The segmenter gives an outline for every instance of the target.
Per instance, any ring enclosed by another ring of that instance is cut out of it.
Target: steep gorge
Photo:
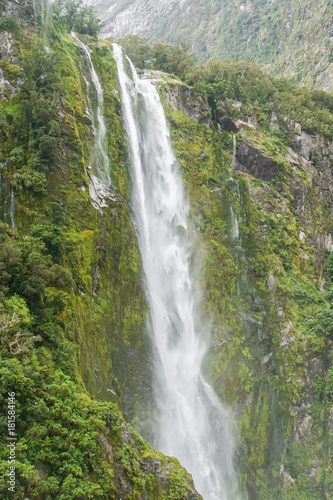
[[[104,22],[103,36],[110,36],[118,39],[130,34],[136,34],[148,38],[152,41],[162,38],[173,44],[179,44],[182,40],[188,43],[200,62],[205,61],[213,57],[228,60],[253,60],[276,74],[287,77],[295,82],[307,85],[311,88],[318,88],[333,93],[332,81],[333,61],[332,3],[328,0],[315,1],[311,0],[237,0],[232,2],[225,0],[220,1],[206,0],[127,0],[87,0],[86,4],[93,5]]]
[[[91,58],[103,90],[106,148],[112,176],[112,195],[96,208],[89,192],[89,168],[95,143],[94,124],[86,109],[98,106],[97,96],[88,96],[82,68],[84,53],[56,17],[48,32],[49,53],[45,51],[43,33],[34,30],[32,2],[3,2],[0,32],[2,43],[1,118],[1,195],[3,200],[0,257],[2,305],[1,384],[2,404],[6,405],[6,392],[16,390],[18,403],[17,498],[130,498],[173,499],[200,498],[179,462],[156,453],[122,420],[119,409],[146,440],[151,438],[145,425],[151,412],[151,347],[147,331],[148,306],[142,280],[143,268],[130,215],[131,182],[128,155],[123,131],[117,71],[110,44],[78,35],[91,52]],[[204,253],[202,260],[203,317],[211,326],[211,345],[205,361],[206,376],[223,402],[232,408],[239,436],[239,449],[236,466],[250,498],[329,498],[333,491],[329,450],[332,440],[331,298],[332,294],[332,145],[310,125],[306,129],[279,111],[236,100],[226,89],[212,109],[203,95],[166,74],[151,71],[145,74],[157,84],[170,127],[173,144],[191,204],[190,219],[199,236]],[[23,333],[40,338],[31,341],[26,352],[11,351],[8,343]],[[15,192],[15,228],[7,213]],[[1,471],[6,471],[6,450],[1,451]],[[21,322],[9,324],[14,312]],[[5,440],[6,426],[2,420],[2,434]]]

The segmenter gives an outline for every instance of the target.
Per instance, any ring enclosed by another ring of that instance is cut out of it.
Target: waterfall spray
[[[155,349],[155,399],[159,414],[153,445],[167,455],[176,456],[192,475],[197,488],[206,500],[234,500],[238,498],[237,481],[233,466],[235,446],[229,412],[223,408],[214,392],[202,375],[201,365],[208,346],[201,331],[202,325],[197,288],[191,269],[193,241],[188,221],[188,206],[185,200],[181,176],[170,142],[170,136],[163,108],[157,90],[149,80],[139,78],[131,62],[127,59],[133,80],[127,74],[124,56],[121,48],[114,43],[113,50],[118,68],[124,123],[129,145],[132,168],[133,186],[132,201],[135,225],[142,257],[151,316],[151,334]]]
[[[45,45],[44,46],[46,52],[50,54],[50,50],[47,45],[48,31],[50,21],[50,17],[51,11],[50,6],[51,0],[33,0],[34,18],[35,26],[37,29],[39,22],[39,17]]]

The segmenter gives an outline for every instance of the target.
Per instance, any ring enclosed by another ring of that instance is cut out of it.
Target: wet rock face
[[[18,66],[19,62],[17,55],[18,50],[12,35],[9,31],[4,31],[0,33],[0,99],[5,100],[10,99],[14,97],[19,94],[20,89],[24,82],[23,73],[22,74],[22,78],[19,77],[11,80],[7,77],[1,66],[2,61],[9,64]]]
[[[9,31],[0,31],[0,100],[7,100],[16,96],[20,91],[20,89],[24,82],[24,75],[15,77],[9,77],[6,71],[6,66],[8,68],[8,64],[19,66],[18,47],[13,34]],[[23,26],[29,23],[30,18],[33,19],[34,13],[31,1],[29,0],[8,0],[2,10],[0,10],[0,19],[6,17],[17,16],[21,25]]]
[[[3,8],[0,7],[0,17],[10,16],[15,15],[24,23],[28,21],[33,19],[34,15],[34,11],[33,4],[32,0],[7,0]]]
[[[235,169],[267,182],[272,182],[275,176],[279,173],[280,167],[276,162],[267,156],[245,139],[241,139],[237,149]]]
[[[151,475],[154,477],[158,487],[166,491],[170,491],[170,475],[173,465],[171,458],[166,461],[162,462],[160,456],[152,454],[146,457],[142,457],[138,449],[138,443],[134,435],[132,429],[123,423],[121,430],[121,444],[129,446],[133,453],[137,462],[137,465],[144,476]],[[113,482],[117,489],[121,498],[132,498],[134,491],[133,484],[128,473],[128,463],[126,470],[123,464],[119,462],[119,458],[117,455],[117,450],[110,444],[110,432],[107,428],[105,432],[99,440],[103,450],[103,457],[109,461],[112,465],[114,470]],[[193,483],[189,476],[185,479],[187,487],[187,500],[202,500],[201,495],[196,491]],[[148,498],[145,487],[140,497],[143,500]]]
[[[181,111],[189,118],[195,119],[199,123],[204,123],[211,127],[212,124],[209,107],[206,98],[200,95],[195,95],[191,87],[180,83],[176,85],[169,86],[165,91],[165,96],[168,104],[172,109]]]
[[[287,471],[285,471],[284,466],[282,463],[280,470],[280,475],[281,485],[284,492],[287,493],[291,488],[295,481]]]
[[[220,125],[221,129],[229,133],[237,133],[239,129],[238,128],[235,123],[230,117],[226,116],[224,116],[220,121]]]

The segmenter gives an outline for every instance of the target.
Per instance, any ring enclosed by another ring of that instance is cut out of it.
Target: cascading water
[[[37,21],[37,4],[36,0],[33,0],[34,17],[35,22],[35,26],[37,26],[38,22]]]
[[[232,168],[234,168],[236,163],[237,146],[237,141],[235,133],[233,136],[233,151],[232,164]]]
[[[89,49],[77,36],[74,32],[71,33],[75,40],[77,45],[80,47],[84,55],[85,63],[85,68],[81,67],[83,74],[87,71],[87,77],[84,77],[87,89],[87,97],[89,109],[87,113],[92,122],[92,126],[95,137],[95,143],[91,159],[93,174],[97,179],[95,184],[102,184],[108,188],[111,184],[110,172],[109,165],[109,161],[104,147],[106,135],[106,128],[103,115],[103,90],[97,74],[93,65]],[[96,102],[95,110],[94,108],[92,102]],[[97,182],[98,179],[100,183]]]
[[[232,236],[233,240],[238,241],[239,237],[239,225],[238,220],[233,209],[232,205],[230,205],[231,218],[231,222]]]
[[[231,231],[231,235],[234,242],[238,242],[240,236],[239,231],[239,222],[238,217],[235,213],[234,208],[235,201],[240,199],[239,185],[237,181],[232,177],[230,177],[230,191],[233,193],[234,201],[230,203],[230,213]],[[235,134],[234,137],[234,144],[233,165],[236,160],[236,147]]]
[[[133,80],[129,78],[122,49],[114,43],[113,51],[118,67],[124,122],[130,148],[133,182],[133,196],[132,201],[135,225],[142,257],[151,314],[152,336],[156,350],[155,371],[155,398],[159,413],[153,445],[167,455],[176,456],[192,475],[197,488],[206,500],[222,500],[239,498],[236,475],[233,466],[235,447],[229,415],[219,402],[213,390],[204,379],[201,372],[201,366],[207,347],[201,333],[200,306],[191,272],[191,263],[193,242],[188,222],[188,206],[185,200],[181,178],[171,146],[167,123],[157,90],[150,81],[139,78],[132,63],[128,60]]]
[[[15,227],[15,215],[16,211],[15,204],[15,192],[14,187],[11,187],[10,207],[10,218],[11,226],[14,227]]]
[[[45,44],[47,44],[48,28],[50,20],[50,6],[51,0],[33,0],[34,15],[35,21],[35,26],[37,27],[40,19],[40,22]],[[49,47],[45,45],[45,49],[49,54],[50,50]]]

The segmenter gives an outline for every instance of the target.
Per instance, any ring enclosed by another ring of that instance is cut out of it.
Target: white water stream
[[[16,226],[15,221],[16,208],[15,205],[15,192],[14,187],[11,187],[10,207],[10,218],[11,226],[14,227]]]
[[[99,207],[103,207],[103,198],[110,198],[110,194],[105,188],[111,187],[111,181],[109,163],[108,157],[105,150],[106,128],[103,113],[103,90],[91,58],[90,50],[78,37],[73,31],[71,34],[82,51],[85,62],[85,66],[80,65],[86,85],[87,89],[86,95],[88,103],[87,116],[91,119],[93,133],[95,137],[95,141],[93,151],[91,157],[91,166],[93,172],[91,176],[92,183],[90,187],[90,194]]]
[[[151,332],[155,348],[155,399],[159,414],[153,445],[167,455],[176,456],[192,475],[197,489],[206,500],[234,500],[238,497],[237,480],[233,465],[235,447],[229,413],[224,409],[210,386],[203,378],[201,367],[207,348],[205,327],[201,322],[199,296],[191,267],[193,240],[188,221],[188,205],[185,200],[182,181],[170,140],[170,136],[163,108],[156,87],[148,80],[139,78],[131,62],[125,59],[121,48],[114,43],[113,50],[118,68],[124,123],[129,145],[132,170],[133,189],[132,204],[136,229],[143,262],[147,291],[151,314]],[[133,80],[128,76],[127,68],[131,72]]]
[[[232,232],[232,236],[233,240],[238,241],[239,239],[239,225],[238,220],[233,209],[232,205],[230,205],[231,219]]]
[[[35,23],[36,28],[40,18],[40,22],[43,35],[45,44],[45,49],[49,54],[50,50],[47,45],[48,29],[50,20],[51,10],[51,6],[52,0],[33,0],[34,15]]]
[[[233,136],[233,149],[232,164],[232,168],[234,168],[236,164],[237,145],[237,141],[235,133]]]

